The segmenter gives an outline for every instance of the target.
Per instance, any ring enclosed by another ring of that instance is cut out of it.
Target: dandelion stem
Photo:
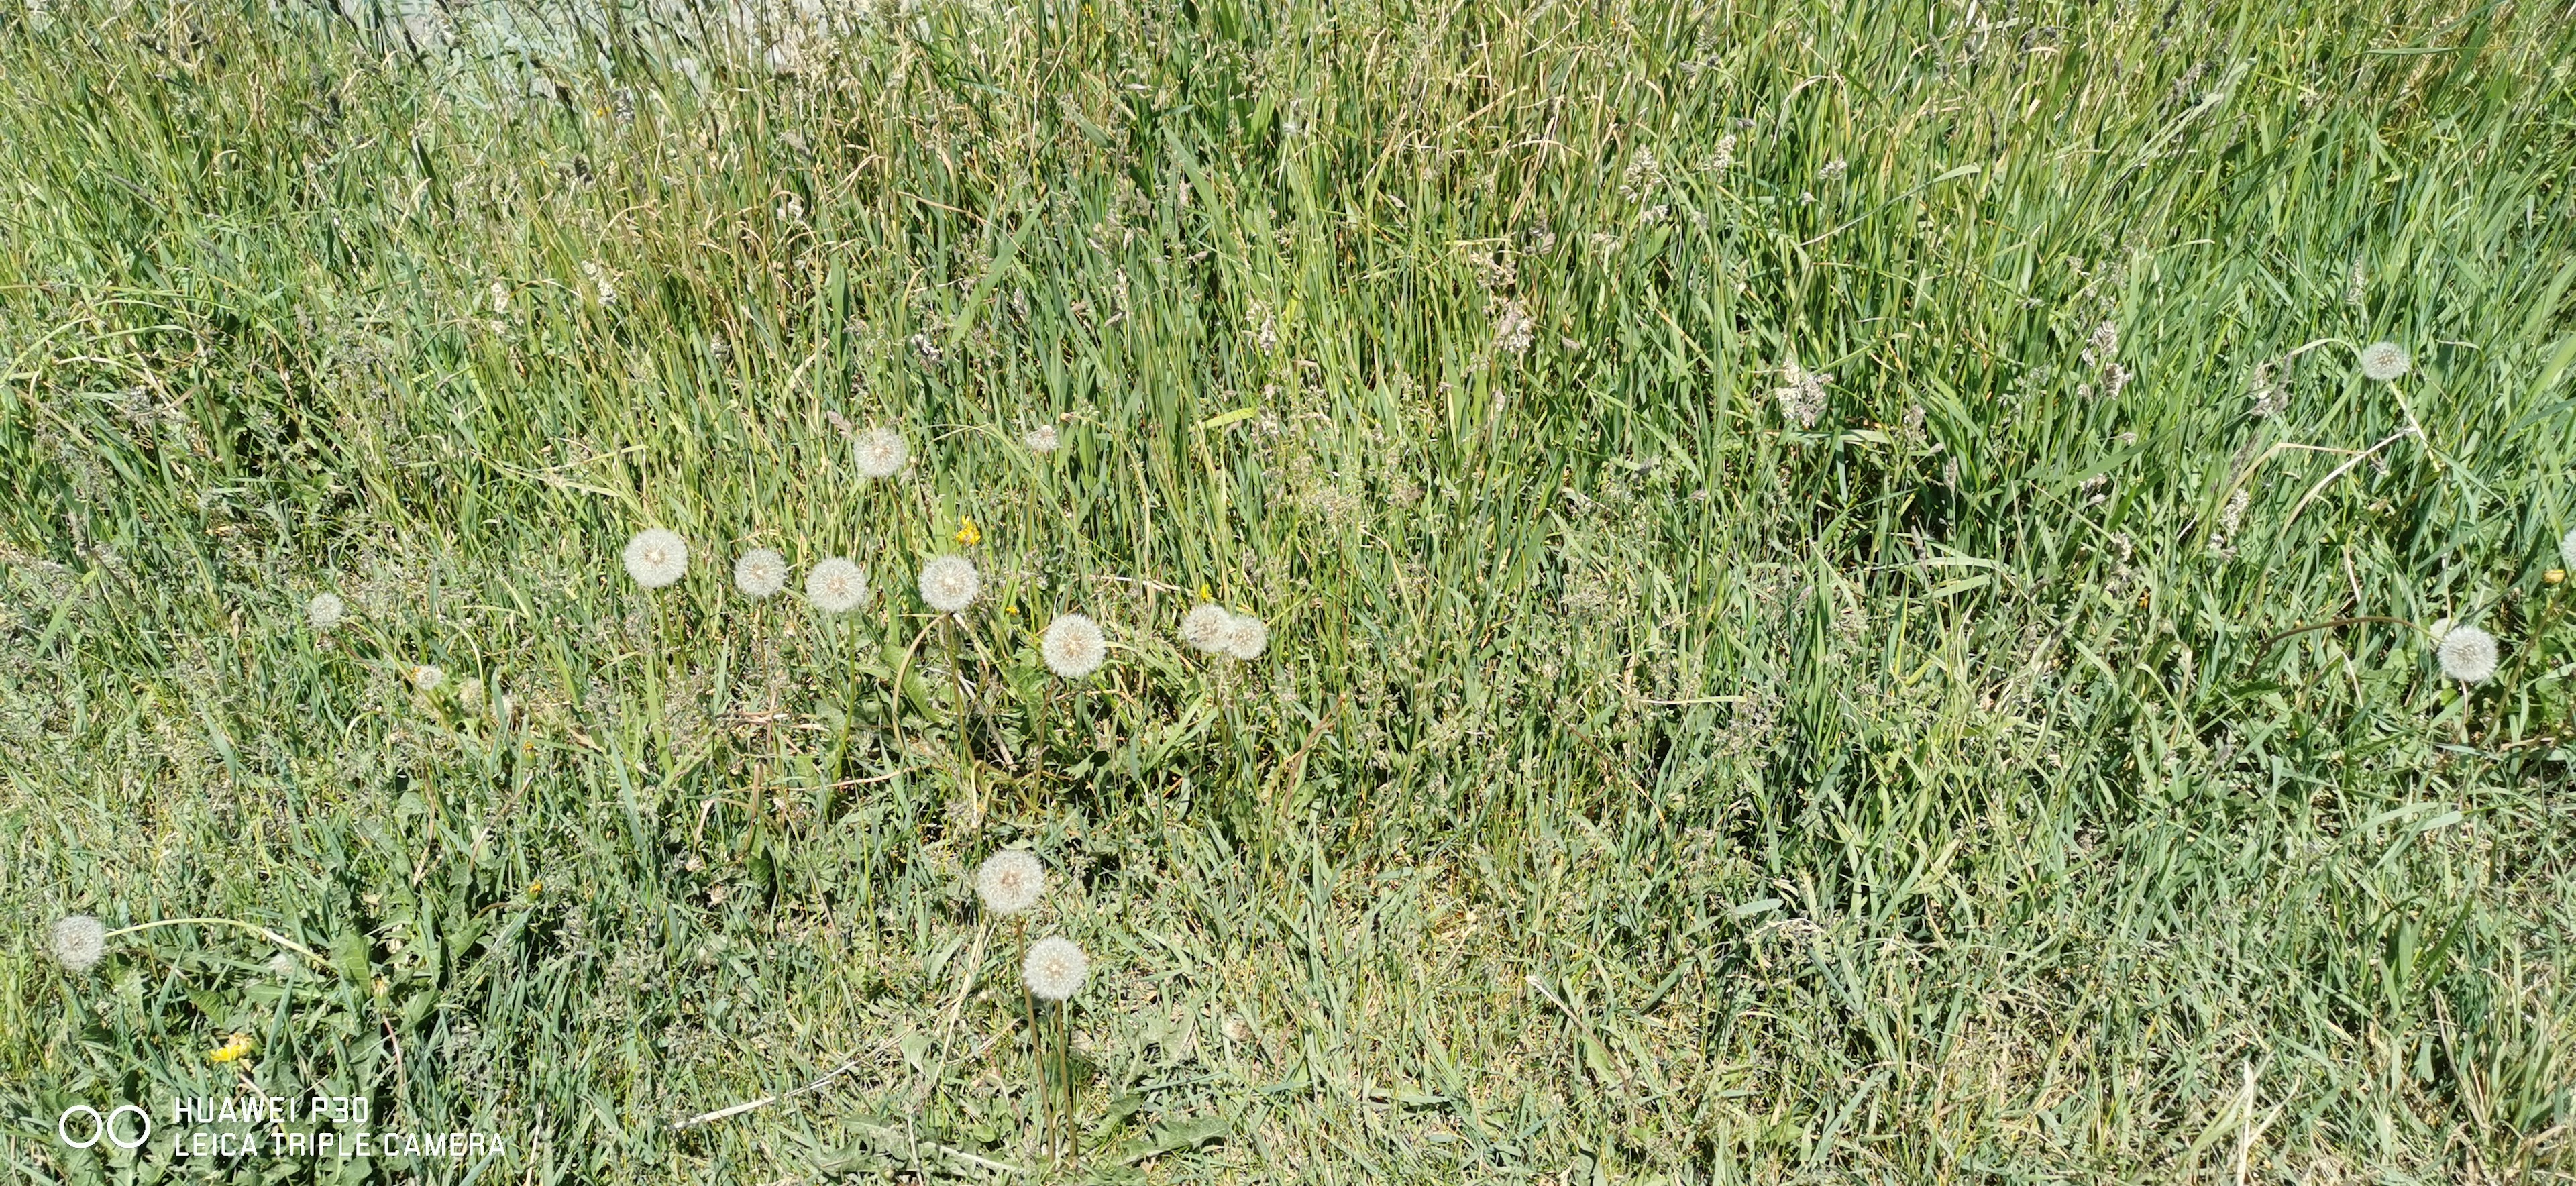
[[[904,750],[902,719],[907,675],[922,643],[939,622],[935,619],[921,630],[907,647],[892,682],[892,707],[890,719],[898,762]]]
[[[1069,1062],[1069,1013],[1070,1000],[1058,1002],[1057,1046],[1057,1070],[1062,1081],[1064,1105],[1060,1120],[1067,1161],[1078,1162],[1079,1152],[1079,1136],[1073,1125],[1073,1115],[1075,1108],[1074,1082]]]
[[[973,805],[972,827],[979,830],[986,812],[974,764],[971,733],[975,707],[970,685],[959,661],[958,633],[963,629],[961,615],[943,615],[942,628],[950,681],[954,687],[956,706],[954,723],[957,751],[957,776]]]
[[[2307,491],[2284,520],[2281,531],[2285,533],[2308,504],[2312,501],[2330,484],[2364,460],[2392,443],[2410,436],[2421,438],[2421,428],[2412,423],[2411,411],[2409,428],[2390,435],[2371,447],[2356,454],[2330,472]],[[2430,443],[2426,441],[2427,457],[2431,456]]]
[[[1040,1108],[1041,1130],[1052,1139],[1053,1129],[1046,1116],[1051,1110],[1051,1097],[1046,1089],[1042,1047],[1036,1027],[1033,994],[1023,990],[1025,1035],[1032,1061],[1034,1076],[1033,1084]],[[1026,955],[1026,918],[1019,919],[1017,936],[1024,960]]]
[[[2420,629],[2416,624],[2406,619],[2382,616],[2358,616],[2334,619],[2287,629],[2267,637],[2258,648],[2251,665],[2259,666],[2277,643],[2289,637],[2302,633],[2362,623],[2385,623]]]
[[[944,1080],[945,1065],[953,1032],[964,1002],[971,993],[979,978],[981,961],[990,931],[990,923],[979,926],[965,960],[965,973],[956,995],[941,1022],[938,1050],[934,1058],[925,1069],[925,1079],[918,1108],[926,1111]]]

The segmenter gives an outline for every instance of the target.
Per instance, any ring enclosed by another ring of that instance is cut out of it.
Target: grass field
[[[1545,3],[860,4],[778,20],[416,9],[386,20],[193,0],[0,0],[0,1153],[28,1181],[712,1182],[859,1180],[2484,1183],[2576,1181],[2576,580],[2576,249],[2576,37],[2563,4]],[[171,1099],[248,1092],[362,1097],[378,1130],[498,1133],[497,1158],[170,1157]],[[1091,976],[1059,1016],[1022,992],[1023,945],[1058,934],[1088,951]],[[972,872],[1009,847],[1037,853],[1051,885],[1030,915],[988,916]],[[61,1139],[64,1109],[130,1102],[161,1124],[144,1156]],[[1108,665],[1085,679],[1050,674],[1035,632],[1077,610],[1106,627]],[[1257,660],[1204,655],[1178,633],[1202,600],[1268,622]],[[647,591],[620,561],[630,535],[658,526],[686,539],[686,575]],[[2444,619],[2500,640],[2490,679],[2448,679],[2430,642]],[[829,555],[856,561],[874,594],[846,615],[809,605],[804,574]],[[984,578],[963,614],[929,611],[915,574],[957,552]],[[94,967],[54,958],[56,919],[86,913],[115,930]],[[746,549],[783,553],[787,592],[756,602],[729,575]],[[862,477],[853,441],[883,427],[909,442],[902,474]],[[2362,347],[2389,341],[2410,361],[2392,381],[2364,374]],[[1044,1122],[1054,1090],[1070,1089],[1070,1153]]]

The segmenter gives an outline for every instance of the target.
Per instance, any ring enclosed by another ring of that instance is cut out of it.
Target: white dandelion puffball
[[[1027,431],[1022,438],[1024,445],[1033,453],[1041,455],[1050,454],[1059,447],[1059,436],[1056,428],[1050,424],[1043,424]]]
[[[1058,616],[1043,633],[1041,650],[1045,663],[1055,674],[1068,679],[1078,679],[1091,675],[1101,667],[1105,659],[1105,636],[1097,622],[1086,615],[1073,613]]]
[[[961,556],[948,555],[935,558],[923,566],[918,579],[919,593],[925,603],[938,612],[953,613],[964,610],[976,599],[981,587],[980,577],[972,563]]]
[[[1260,619],[1246,615],[1232,615],[1221,637],[1224,653],[1238,660],[1248,661],[1258,659],[1266,650],[1268,635],[1266,624]]]
[[[2405,375],[2411,370],[2411,359],[2404,349],[2392,342],[2382,341],[2366,346],[2360,353],[2360,366],[2365,377],[2377,382],[2389,382]]]
[[[1045,869],[1038,857],[1024,850],[1005,850],[990,857],[979,868],[976,880],[976,892],[986,912],[997,915],[1017,914],[1036,904],[1045,887]]]
[[[733,571],[734,584],[743,595],[756,600],[766,599],[780,592],[786,582],[787,566],[784,557],[776,551],[769,549],[756,549],[739,556]]]
[[[439,666],[427,664],[420,664],[409,669],[407,677],[417,690],[424,693],[435,692],[445,681],[445,673]]]
[[[2495,673],[2498,663],[2498,647],[2494,636],[2477,627],[2464,625],[2452,628],[2442,635],[2437,650],[2440,666],[2446,676],[2467,683],[2483,682]]]
[[[1192,609],[1184,618],[1181,627],[1181,635],[1184,641],[1201,652],[1216,653],[1225,650],[1225,639],[1232,616],[1220,606],[1213,603],[1204,603]]]
[[[1087,976],[1088,959],[1078,945],[1062,937],[1051,937],[1032,944],[1024,966],[1024,979],[1030,993],[1039,999],[1060,1002],[1067,1000],[1081,988]]]
[[[886,428],[874,428],[858,436],[853,445],[855,467],[864,478],[877,479],[892,477],[901,472],[910,459],[908,444],[899,432]]]
[[[309,623],[316,631],[327,631],[337,625],[346,616],[346,605],[342,598],[333,593],[325,591],[316,594],[307,602],[306,611]],[[2576,539],[2576,533],[2571,533],[2571,539]]]
[[[100,961],[105,951],[106,929],[103,923],[93,915],[80,914],[61,918],[53,924],[47,938],[47,951],[60,965],[73,972],[85,972]]]
[[[2576,571],[2576,529],[2572,529],[2562,537],[2559,543],[2559,552],[2565,567]]]
[[[623,559],[625,567],[637,584],[647,589],[659,589],[677,582],[687,569],[687,544],[677,533],[661,528],[652,528],[635,534],[624,548]]]
[[[805,589],[808,600],[818,610],[828,613],[845,613],[858,607],[867,598],[869,587],[866,575],[853,562],[840,557],[830,557],[816,564],[806,578]]]

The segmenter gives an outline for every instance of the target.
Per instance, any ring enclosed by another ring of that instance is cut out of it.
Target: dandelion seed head
[[[1185,642],[1203,652],[1216,653],[1224,650],[1226,630],[1232,616],[1220,606],[1213,603],[1202,603],[1185,615],[1181,627],[1181,635]]]
[[[1059,438],[1057,430],[1053,424],[1042,424],[1025,432],[1022,439],[1024,446],[1033,453],[1041,455],[1052,454],[1059,446]]]
[[[990,857],[979,868],[976,879],[976,892],[986,912],[996,915],[1016,914],[1033,907],[1042,895],[1045,885],[1044,865],[1034,854],[1023,850],[1005,850]]]
[[[65,916],[55,922],[48,933],[46,947],[48,954],[70,972],[85,972],[100,962],[105,950],[106,928],[98,918],[86,914]]]
[[[2365,347],[2360,354],[2360,367],[2365,377],[2378,382],[2390,382],[2407,374],[2411,369],[2411,359],[2405,350],[2393,342],[2381,341]]]
[[[809,572],[805,585],[807,600],[819,611],[836,614],[849,612],[864,602],[869,594],[869,584],[863,571],[848,559],[831,556],[819,562]]]
[[[853,445],[854,464],[861,476],[871,479],[881,479],[895,476],[902,471],[910,459],[909,447],[903,436],[893,429],[880,427],[871,429],[859,435]]]
[[[1067,1000],[1081,988],[1087,977],[1088,960],[1081,948],[1070,940],[1059,937],[1051,937],[1039,941],[1031,946],[1024,965],[1024,980],[1031,995],[1043,1000],[1060,1002]]]
[[[2562,560],[2567,568],[2576,569],[2576,529],[2571,529],[2559,540],[2559,550]]]
[[[427,693],[436,691],[445,681],[445,673],[439,666],[427,664],[412,666],[406,673],[407,680],[420,692]]]
[[[267,968],[272,977],[279,980],[296,980],[302,977],[303,967],[291,953],[280,951],[273,954],[267,962]]]
[[[317,593],[308,601],[306,608],[308,621],[314,630],[321,631],[330,630],[343,620],[346,614],[346,605],[342,598],[334,593],[326,591]]]
[[[2437,650],[2440,665],[2445,676],[2467,683],[2483,682],[2495,673],[2498,663],[2498,647],[2494,636],[2477,627],[2463,625],[2454,627],[2441,635]]]
[[[1046,664],[1056,675],[1069,679],[1080,679],[1095,673],[1105,661],[1105,637],[1099,624],[1088,616],[1076,613],[1058,616],[1043,633],[1041,651]]]
[[[924,566],[918,578],[919,593],[925,603],[938,612],[953,613],[963,611],[976,599],[981,587],[980,575],[970,561],[961,556],[949,555],[935,558]]]
[[[733,578],[737,588],[742,594],[755,600],[767,599],[781,591],[786,581],[788,569],[784,557],[773,549],[754,549],[741,555],[734,566]]]
[[[687,563],[687,545],[681,537],[668,529],[652,528],[637,533],[628,542],[623,553],[623,562],[631,577],[644,589],[659,589],[676,583],[685,572]]]
[[[459,682],[456,687],[456,697],[461,708],[470,713],[480,713],[487,704],[484,683],[479,679],[468,679]]]
[[[1266,650],[1268,635],[1266,624],[1260,619],[1247,615],[1231,615],[1221,636],[1224,653],[1238,660],[1247,661],[1258,659]]]

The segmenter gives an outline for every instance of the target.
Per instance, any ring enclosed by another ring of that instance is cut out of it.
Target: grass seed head
[[[333,593],[326,591],[315,594],[307,603],[306,612],[309,624],[317,631],[329,631],[345,618],[346,605],[342,598]],[[2571,534],[2571,539],[2576,539],[2576,534]]]
[[[1030,993],[1041,1000],[1061,1002],[1067,1000],[1081,988],[1087,977],[1088,961],[1080,947],[1068,939],[1051,937],[1032,944],[1024,964],[1024,980]]]
[[[1825,387],[1833,381],[1834,375],[1809,372],[1793,361],[1785,364],[1781,371],[1784,385],[1773,393],[1785,419],[1793,421],[1803,428],[1813,427],[1828,405],[1829,399]]]
[[[925,603],[938,612],[953,613],[963,611],[976,599],[981,587],[980,577],[972,563],[961,556],[947,555],[935,558],[924,566],[918,578],[919,593]]]
[[[1181,635],[1185,642],[1202,652],[1219,653],[1225,649],[1225,634],[1232,617],[1225,609],[1213,603],[1202,603],[1185,615],[1181,627]]]
[[[1022,850],[1005,850],[987,859],[978,869],[975,889],[985,910],[990,914],[1005,916],[1020,913],[1035,905],[1044,891],[1046,878],[1043,863],[1032,853]]]
[[[910,461],[909,447],[903,436],[893,429],[879,427],[858,435],[853,447],[854,464],[861,476],[871,479],[889,478],[898,475]]]
[[[782,554],[770,549],[755,549],[740,556],[734,567],[733,575],[736,586],[743,595],[756,600],[767,599],[782,590],[787,576],[787,566]]]
[[[685,541],[674,532],[661,528],[652,528],[637,533],[628,542],[623,553],[623,562],[631,577],[645,589],[659,589],[676,583],[686,571],[688,550]]]
[[[2381,341],[2365,347],[2360,354],[2360,367],[2365,377],[2378,382],[2390,382],[2407,374],[2411,369],[2411,359],[2405,350],[2393,342]]]
[[[2468,683],[2483,682],[2495,673],[2498,663],[2498,647],[2494,637],[2480,628],[2462,625],[2453,627],[2441,634],[2437,652],[2442,671],[2446,676]]]
[[[806,578],[805,589],[808,600],[819,611],[835,614],[850,612],[864,602],[869,592],[869,584],[863,571],[848,559],[831,556],[816,564]]]
[[[100,961],[105,951],[106,928],[99,919],[86,913],[59,918],[51,927],[46,944],[48,954],[70,972],[85,972]]]
[[[1080,679],[1095,673],[1105,661],[1105,637],[1099,624],[1088,616],[1076,613],[1058,616],[1044,632],[1041,649],[1045,664],[1057,675],[1069,679]]]

